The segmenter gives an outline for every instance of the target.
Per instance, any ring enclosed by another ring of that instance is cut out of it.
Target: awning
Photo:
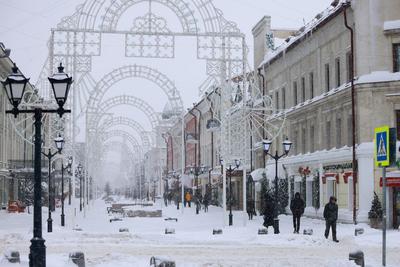
[[[386,176],[386,186],[389,187],[400,187],[400,171],[394,171],[392,172],[388,172]],[[382,187],[383,186],[382,177],[380,179],[380,187]]]
[[[260,168],[255,170],[250,174],[253,179],[254,182],[258,182],[264,178],[266,177],[266,170],[264,168]]]

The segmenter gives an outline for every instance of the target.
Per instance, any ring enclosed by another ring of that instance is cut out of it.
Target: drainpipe
[[[356,108],[355,93],[354,78],[355,74],[354,53],[354,32],[353,28],[349,26],[347,16],[347,10],[351,5],[348,1],[344,4],[344,21],[345,27],[349,30],[351,39],[350,38],[351,44],[350,59],[351,65],[350,69],[351,83],[351,91],[352,113],[352,160],[353,182],[353,220],[354,224],[357,224],[356,203],[356,189],[357,189],[356,185],[358,173],[358,169],[356,157]]]
[[[265,77],[262,73],[262,69],[260,68],[258,68],[258,75],[261,77],[262,81],[262,96],[264,97],[266,93],[265,90]],[[266,153],[263,153],[263,157],[264,169],[266,168]],[[263,139],[265,139],[265,131],[263,126]],[[252,163],[252,152],[251,155],[251,170],[253,170]],[[251,144],[250,145],[252,149],[252,135],[250,140]],[[250,127],[252,128],[252,123],[250,123]],[[264,108],[264,104],[263,102],[263,106]],[[263,112],[264,114],[264,111]],[[264,122],[263,123],[264,125]]]
[[[201,132],[201,126],[202,112],[196,107],[198,106],[194,106],[193,109],[198,111],[199,115],[197,118],[198,118],[198,126],[197,130],[198,134],[198,166],[201,166],[201,136],[200,138]]]

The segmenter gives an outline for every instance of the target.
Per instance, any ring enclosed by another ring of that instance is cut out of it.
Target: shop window
[[[312,204],[313,200],[312,195],[313,182],[311,181],[307,181],[306,184],[306,207],[312,207],[313,203]]]
[[[348,208],[351,212],[353,209],[353,198],[354,200],[353,196],[354,192],[353,187],[353,179],[354,178],[350,177],[348,179]]]
[[[393,44],[393,71],[395,72],[399,72],[400,70],[400,43],[396,43],[398,44]]]
[[[331,196],[337,197],[336,196],[336,180],[327,180],[326,184],[327,186],[327,192],[326,201],[328,202]]]
[[[298,192],[299,193],[301,193],[301,183],[300,181],[296,182],[298,181],[294,182],[294,194]]]

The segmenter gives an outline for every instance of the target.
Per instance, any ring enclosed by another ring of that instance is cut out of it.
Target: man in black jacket
[[[303,200],[302,198],[301,200],[300,193],[298,192],[296,192],[294,199],[291,200],[290,208],[292,212],[293,216],[293,221],[294,233],[299,233],[300,225],[300,219],[304,212],[305,204]]]
[[[330,228],[332,228],[332,233],[333,241],[336,242],[340,242],[337,240],[336,233],[336,224],[338,217],[338,206],[336,203],[336,199],[333,195],[332,197],[331,195],[329,203],[326,204],[324,210],[324,217],[326,221],[325,239],[326,238],[328,238],[329,234]]]

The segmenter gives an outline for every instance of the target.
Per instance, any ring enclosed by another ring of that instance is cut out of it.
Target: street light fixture
[[[274,234],[278,234],[280,233],[279,228],[278,207],[279,203],[278,198],[278,160],[283,157],[288,155],[290,151],[292,144],[293,143],[286,138],[287,139],[283,142],[282,142],[284,153],[285,154],[279,155],[278,156],[278,152],[276,149],[275,155],[270,154],[269,152],[272,142],[271,140],[263,140],[264,152],[265,154],[270,156],[271,158],[275,160],[275,183],[274,212]]]
[[[234,161],[235,165],[233,168],[231,164],[230,163],[229,168],[226,168],[226,170],[229,175],[229,226],[232,226],[233,224],[232,204],[232,172],[239,168],[241,163],[240,160],[236,159]],[[220,162],[221,166],[224,166],[224,161],[221,157]]]
[[[54,196],[54,190],[52,190],[51,173],[51,161],[53,157],[57,154],[61,154],[62,148],[63,150],[64,140],[60,134],[59,135],[54,141],[56,145],[57,151],[53,153],[52,153],[50,148],[49,148],[47,153],[41,152],[48,160],[49,161],[48,166],[48,211],[47,230],[48,232],[52,232],[52,223],[53,221],[51,215],[51,211],[55,208],[53,204]]]
[[[30,266],[41,267],[46,267],[46,252],[45,241],[42,236],[42,206],[41,195],[42,191],[41,184],[42,180],[41,173],[41,130],[43,113],[57,113],[61,117],[66,113],[71,113],[71,110],[65,110],[62,106],[66,103],[70,86],[73,79],[59,80],[57,90],[57,103],[59,107],[57,110],[49,109],[44,109],[40,107],[36,107],[31,110],[19,110],[18,107],[22,100],[26,86],[29,80],[23,75],[19,73],[16,64],[13,65],[12,72],[5,80],[1,82],[6,92],[8,100],[13,107],[12,110],[7,110],[6,114],[13,114],[15,118],[20,114],[34,114],[35,139],[34,144],[34,202],[33,237],[31,240],[30,252],[29,257]],[[49,79],[53,87],[54,80]]]

